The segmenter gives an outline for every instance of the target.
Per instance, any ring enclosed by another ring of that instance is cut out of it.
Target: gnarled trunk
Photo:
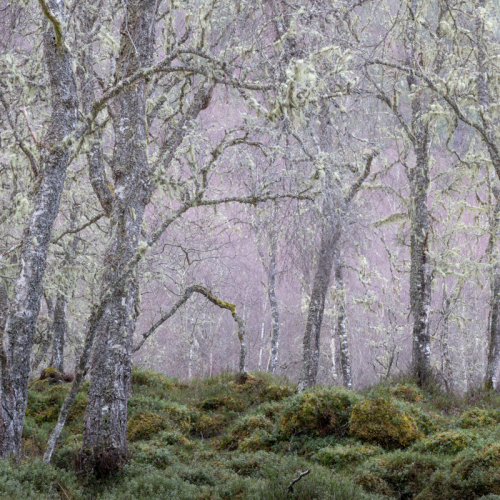
[[[52,12],[59,20],[58,27],[55,31],[51,24],[45,29],[43,40],[45,64],[50,80],[52,114],[43,144],[52,146],[42,151],[42,166],[37,180],[39,184],[33,203],[33,210],[24,229],[21,248],[20,267],[3,337],[2,356],[2,406],[0,410],[0,456],[4,457],[13,454],[19,455],[21,451],[21,439],[27,400],[27,386],[30,368],[30,358],[42,294],[42,283],[53,224],[58,213],[70,153],[66,147],[61,146],[60,142],[75,129],[77,122],[78,102],[71,56],[64,42],[63,35],[65,14],[63,2],[50,1],[49,5]],[[44,13],[47,8],[46,2],[41,2]]]
[[[82,469],[106,473],[120,466],[127,458],[126,428],[127,420],[127,398],[130,384],[131,368],[132,338],[138,313],[139,293],[137,281],[132,277],[111,299],[99,324],[91,365],[91,380],[83,428],[83,444],[80,459]],[[147,155],[146,94],[145,81],[140,81],[125,92],[119,94],[113,116],[115,143],[113,162],[114,186],[115,197],[110,218],[110,233],[104,260],[107,269],[103,276],[101,288],[103,294],[121,275],[126,264],[134,255],[138,247],[144,212],[152,190],[149,178]],[[155,14],[158,2],[154,0],[129,0],[123,24],[120,54],[117,63],[116,78],[120,80],[151,63],[154,48]]]

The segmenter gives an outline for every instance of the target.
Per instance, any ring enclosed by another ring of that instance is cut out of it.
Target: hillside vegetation
[[[76,459],[82,438],[82,420],[86,402],[86,386],[78,395],[50,466],[40,461],[48,436],[57,418],[59,409],[70,386],[56,371],[45,371],[41,378],[31,383],[24,435],[24,459],[19,465],[6,461],[0,461],[0,498],[45,499],[174,499],[178,500],[257,499],[374,499],[391,498],[425,500],[454,499],[500,499],[500,425],[499,396],[487,393],[457,399],[436,391],[426,392],[404,382],[377,386],[360,393],[337,387],[319,387],[297,394],[294,385],[285,380],[260,373],[249,376],[243,385],[229,374],[182,383],[153,372],[134,369],[127,430],[130,461],[119,473],[107,475],[105,457],[99,457],[96,476],[79,476]],[[291,483],[306,471],[310,471],[290,487]]]

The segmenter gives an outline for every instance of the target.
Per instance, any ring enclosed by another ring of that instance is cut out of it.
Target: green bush
[[[432,435],[429,437],[415,444],[413,448],[418,451],[435,453],[440,454],[456,454],[468,448],[477,441],[477,437],[474,435],[456,431],[449,431]]]
[[[83,499],[83,495],[77,484],[73,474],[56,468],[39,460],[33,460],[16,466],[6,460],[0,460],[0,498],[9,499],[38,500],[42,498],[47,500],[64,498]]]
[[[145,440],[149,439],[154,435],[165,429],[171,428],[171,423],[165,418],[155,413],[141,412],[136,414],[128,421],[127,428],[127,437],[129,441]]]
[[[372,492],[396,497],[403,500],[411,499],[425,488],[434,472],[442,467],[442,461],[437,457],[411,452],[396,451],[383,456],[371,459],[363,464],[358,474],[357,483],[364,486],[367,490]],[[392,494],[381,492],[386,484],[391,490]],[[372,489],[367,485],[371,484],[380,486],[380,490]]]
[[[416,498],[420,500],[447,500],[452,498],[456,500],[464,500],[475,499],[488,494],[500,495],[500,442],[478,450],[466,452],[455,459],[452,463],[452,469],[434,475],[429,486]]]
[[[419,388],[413,386],[403,385],[398,385],[389,389],[390,394],[395,398],[404,400],[408,402],[419,402],[424,400],[422,392]]]
[[[380,445],[388,449],[392,449],[406,446],[423,437],[411,415],[405,411],[399,408],[389,400],[381,398],[375,399],[366,399],[354,406],[349,424],[351,435],[359,440]]]
[[[465,429],[472,428],[481,428],[496,425],[500,423],[500,410],[492,410],[478,409],[477,408],[466,411],[460,415],[459,420],[459,426]]]
[[[220,396],[209,398],[203,401],[199,406],[201,410],[206,411],[213,411],[221,409],[225,409],[231,411],[240,412],[244,410],[244,406],[243,402],[234,398],[223,395],[225,396]]]
[[[149,464],[155,467],[163,469],[168,465],[171,465],[178,461],[177,458],[168,447],[162,446],[156,446],[155,443],[139,443],[135,445],[132,454],[133,458],[136,463],[145,464]]]
[[[312,458],[325,466],[336,468],[341,468],[347,465],[360,463],[365,460],[373,456],[383,453],[383,449],[377,446],[374,446],[362,444],[355,444],[351,445],[341,445],[333,447],[326,447],[319,450]]]
[[[299,434],[304,434],[314,436],[336,435],[340,437],[348,435],[349,420],[353,406],[361,399],[356,393],[342,388],[331,388],[304,392],[290,398],[286,401],[280,423],[280,432],[285,437],[290,437]]]
[[[248,438],[257,430],[261,430],[271,432],[274,426],[272,422],[262,415],[251,415],[242,417],[236,421],[236,422],[225,437],[220,441],[220,449],[233,450],[237,448],[242,441]]]

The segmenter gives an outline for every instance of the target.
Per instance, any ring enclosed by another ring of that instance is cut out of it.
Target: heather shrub
[[[280,424],[280,431],[284,438],[299,434],[306,434],[312,436],[336,435],[340,437],[348,435],[349,421],[353,407],[361,398],[355,393],[342,388],[332,388],[309,391],[298,394],[286,400]]]
[[[359,440],[380,445],[387,449],[402,448],[407,446],[422,437],[422,433],[419,430],[412,416],[405,411],[399,408],[389,400],[381,398],[375,399],[366,399],[354,406],[349,424],[351,435]]]
[[[312,458],[314,459],[324,466],[336,468],[341,468],[347,465],[358,464],[371,457],[383,453],[383,449],[377,446],[355,443],[357,444],[346,445],[330,446],[320,449]]]

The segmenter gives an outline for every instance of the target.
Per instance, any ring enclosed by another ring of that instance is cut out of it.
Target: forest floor
[[[395,498],[425,500],[500,499],[500,409],[500,396],[495,393],[476,393],[461,397],[448,395],[438,389],[423,391],[401,380],[356,392],[337,387],[319,387],[297,395],[295,385],[286,380],[263,373],[253,373],[244,384],[236,383],[234,375],[228,374],[181,383],[153,372],[134,369],[127,430],[130,462],[111,477],[84,481],[75,472],[75,461],[80,445],[87,386],[78,395],[50,465],[43,463],[41,457],[61,404],[71,385],[52,372],[30,384],[24,439],[24,459],[20,465],[0,460],[0,498],[18,499],[195,500],[239,499],[282,500],[334,499],[338,500]]]

